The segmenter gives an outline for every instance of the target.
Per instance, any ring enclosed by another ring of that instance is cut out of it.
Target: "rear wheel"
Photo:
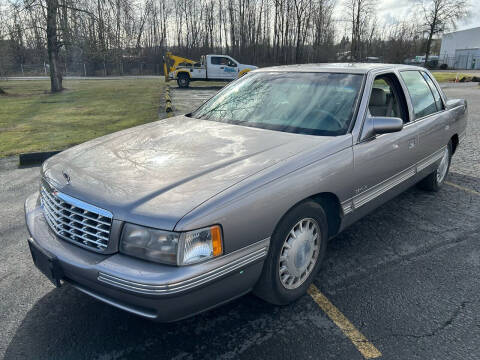
[[[451,160],[452,152],[452,142],[450,141],[444,150],[443,155],[438,166],[436,170],[429,175],[418,184],[420,188],[426,190],[435,192],[439,190],[443,184],[448,173]]]
[[[189,86],[190,80],[189,76],[183,73],[179,74],[177,79],[177,83],[180,88],[188,88]]]
[[[326,216],[321,206],[314,201],[308,201],[298,205],[287,213],[277,226],[271,238],[269,253],[265,261],[263,271],[254,291],[256,295],[271,303],[279,305],[287,304],[304,295],[312,282],[319,268],[325,252],[328,232]]]

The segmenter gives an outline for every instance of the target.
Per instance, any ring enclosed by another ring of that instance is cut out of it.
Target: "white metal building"
[[[447,64],[449,68],[462,69],[480,69],[480,27],[444,34],[442,38],[439,60],[439,64]]]

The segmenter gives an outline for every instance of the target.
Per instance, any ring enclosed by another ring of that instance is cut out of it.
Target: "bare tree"
[[[336,7],[340,6],[337,0],[92,0],[0,0],[4,4],[0,31],[11,44],[12,52],[12,62],[18,71],[36,67],[36,73],[47,71],[46,61],[51,63],[52,91],[59,91],[61,87],[61,76],[71,72],[80,75],[95,74],[160,73],[162,56],[167,49],[179,55],[195,59],[206,53],[226,53],[245,63],[253,63],[260,66],[310,62],[323,62],[346,59],[361,60],[368,56],[378,56],[387,61],[400,62],[419,51],[426,41],[414,25],[419,22],[413,17],[385,27],[375,15],[376,0],[341,0],[345,16],[345,33],[337,36],[338,27],[333,16]]]
[[[59,51],[60,45],[58,41],[57,32],[58,0],[47,0],[47,47],[50,69],[51,92],[58,92],[63,90],[63,81],[61,71],[59,68]]]
[[[428,34],[425,53],[425,65],[428,61],[429,55],[430,55],[432,40],[435,35],[456,27],[456,24],[459,19],[467,15],[468,11],[468,0],[419,0],[419,4],[422,10],[423,16],[423,25],[424,31]]]
[[[376,0],[346,0],[344,6],[345,6],[347,18],[350,24],[351,32],[351,59],[358,61],[362,59],[362,43],[365,37],[370,35],[371,31],[369,28],[374,22],[371,21],[371,17],[375,15],[375,10]]]

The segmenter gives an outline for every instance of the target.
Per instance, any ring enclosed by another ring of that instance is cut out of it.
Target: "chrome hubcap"
[[[445,150],[437,171],[437,183],[441,183],[444,179],[447,173],[448,168],[449,156],[448,146]]]
[[[279,275],[282,285],[287,289],[295,289],[302,285],[310,274],[315,266],[319,253],[321,238],[320,230],[317,221],[311,218],[305,218],[296,223],[287,235],[281,250],[279,261]]]

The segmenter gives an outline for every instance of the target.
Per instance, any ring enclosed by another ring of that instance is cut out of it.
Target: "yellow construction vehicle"
[[[199,62],[172,54],[171,52],[167,52],[164,57],[164,67],[165,81],[173,80],[177,80],[179,87],[186,88],[191,81],[230,81],[242,76],[248,72],[257,68],[257,66],[241,64],[237,61],[229,56],[225,55],[203,55]],[[169,62],[173,62],[170,66]]]

